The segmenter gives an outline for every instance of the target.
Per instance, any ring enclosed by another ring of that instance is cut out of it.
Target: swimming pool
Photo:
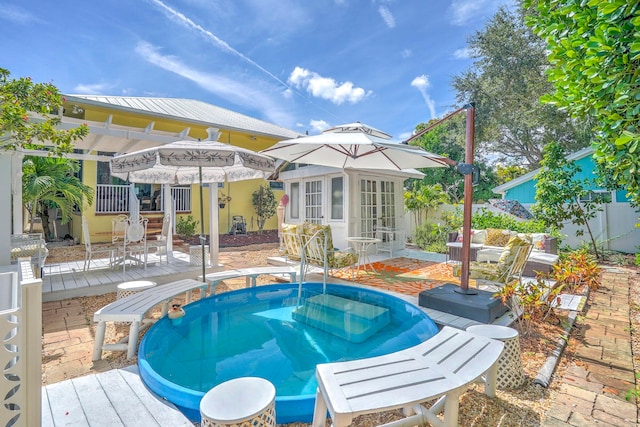
[[[384,293],[351,286],[327,284],[327,293],[339,299],[347,298],[388,317],[388,321],[380,322],[373,326],[376,331],[368,338],[345,316],[333,316],[330,326],[317,325],[313,327],[293,319],[299,311],[298,284],[274,284],[219,294],[195,302],[185,307],[186,314],[179,325],[172,324],[166,316],[149,329],[141,342],[138,361],[141,376],[146,385],[157,394],[175,404],[192,420],[199,421],[199,403],[203,395],[214,386],[230,379],[246,376],[258,376],[271,381],[276,388],[276,423],[311,422],[317,384],[315,376],[315,364],[375,356],[408,348],[428,339],[439,331],[433,321],[417,307],[402,300]],[[305,283],[300,303],[317,298],[322,292],[322,283]],[[337,317],[341,318],[354,333],[345,336],[333,329]]]

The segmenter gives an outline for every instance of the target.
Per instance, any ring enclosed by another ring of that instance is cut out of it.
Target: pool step
[[[390,323],[390,311],[385,308],[328,294],[324,294],[306,298],[304,304],[294,310],[292,314],[293,319],[352,342],[361,343],[370,337]]]

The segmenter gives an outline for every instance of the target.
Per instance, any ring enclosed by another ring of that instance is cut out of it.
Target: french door
[[[376,237],[376,229],[383,228],[396,229],[396,220],[395,197],[396,187],[395,182],[376,179],[361,178],[360,183],[360,234],[364,237]]]

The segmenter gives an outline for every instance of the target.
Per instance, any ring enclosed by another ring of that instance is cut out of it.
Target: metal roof
[[[67,102],[75,102],[136,113],[144,113],[165,118],[196,123],[211,127],[285,139],[300,137],[302,134],[279,126],[198,100],[181,98],[128,97],[117,96],[85,95],[72,94],[74,95],[65,95]]]

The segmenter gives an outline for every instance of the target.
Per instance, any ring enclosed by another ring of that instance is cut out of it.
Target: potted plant
[[[225,208],[227,202],[230,202],[232,199],[224,193],[220,193],[218,200],[219,208]]]

